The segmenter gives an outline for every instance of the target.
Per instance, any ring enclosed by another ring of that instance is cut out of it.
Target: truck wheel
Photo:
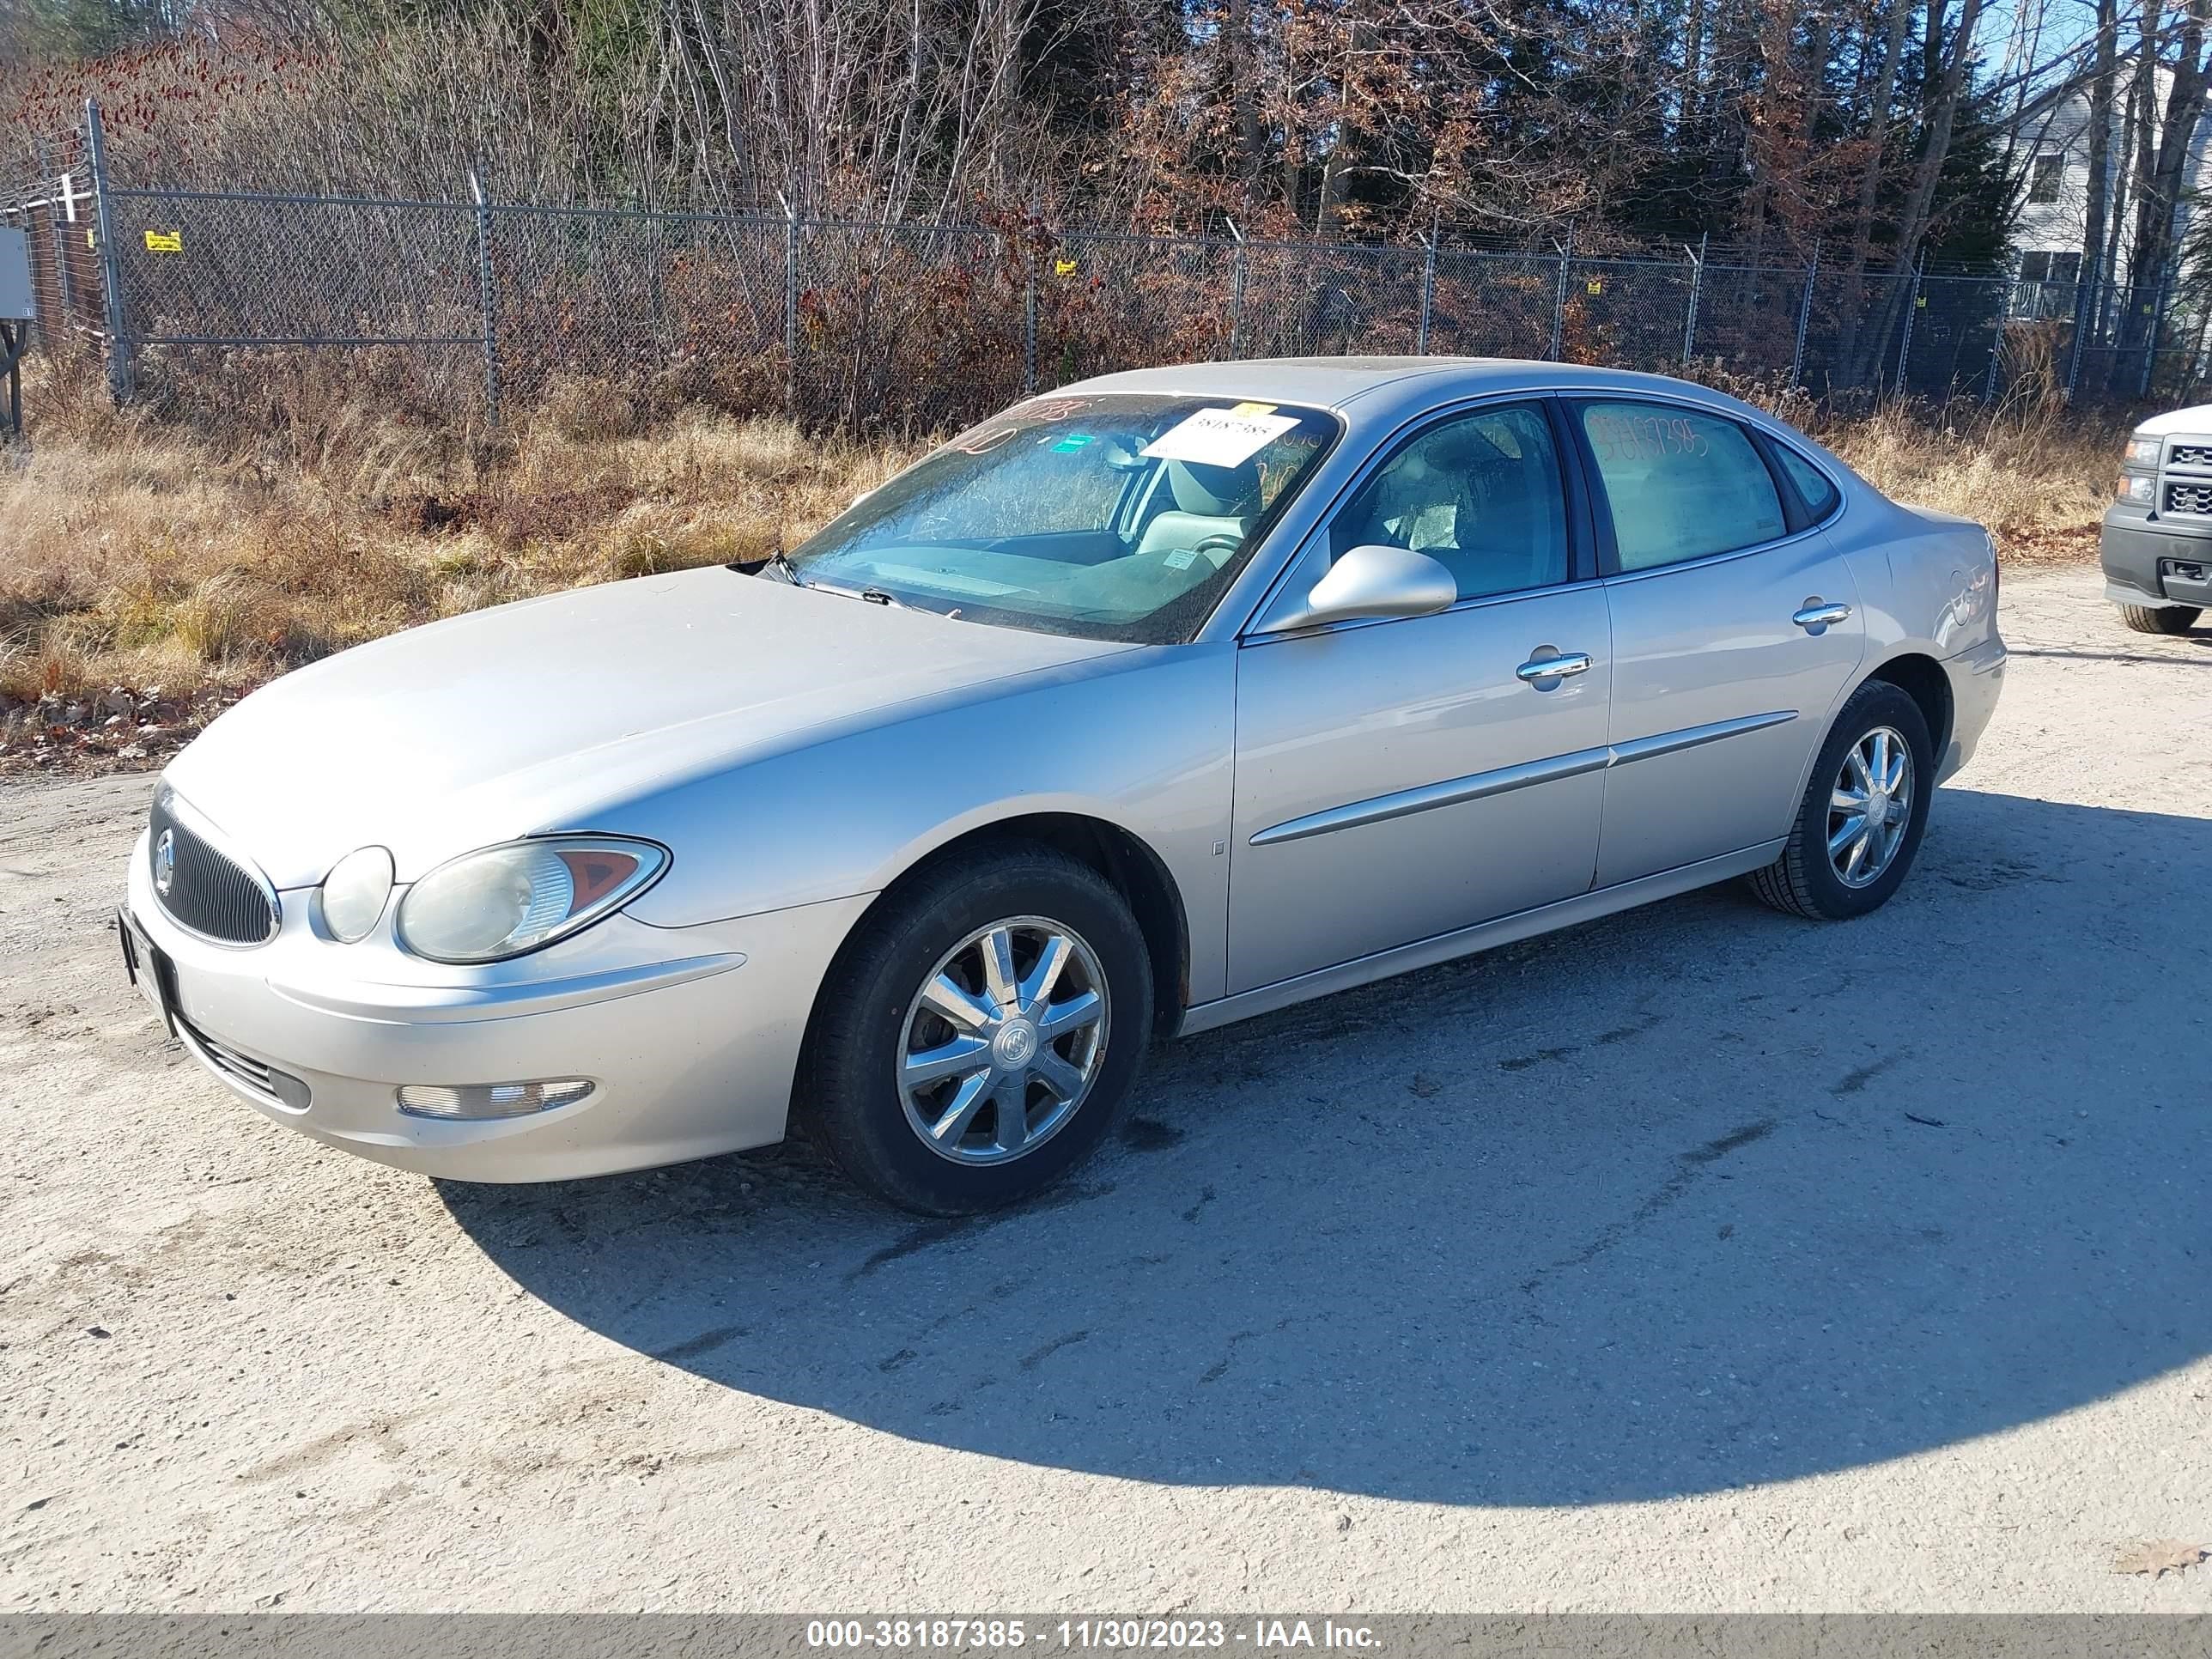
[[[2152,635],[2177,635],[2187,633],[2195,624],[2202,613],[2201,609],[2185,607],[2150,607],[2122,605],[2118,608],[2125,626],[2136,632]]]

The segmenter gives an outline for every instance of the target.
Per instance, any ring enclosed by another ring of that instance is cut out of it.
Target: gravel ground
[[[2212,888],[2212,630],[2172,641],[2129,635],[2083,572],[2006,584],[2010,684],[1981,757],[1940,797],[1917,869],[1891,907],[1850,927],[1802,925],[1715,890],[1173,1046],[1158,1058],[1122,1143],[1053,1202],[984,1223],[921,1224],[861,1203],[803,1153],[778,1152],[563,1187],[438,1186],[325,1152],[236,1103],[157,1035],[120,976],[107,917],[149,786],[143,778],[14,787],[0,811],[0,1589],[4,1609],[1246,1610],[2212,1609],[2212,1564],[2154,1579],[2115,1573],[2115,1552],[2149,1538],[2212,1542],[2212,1054],[2202,907]]]

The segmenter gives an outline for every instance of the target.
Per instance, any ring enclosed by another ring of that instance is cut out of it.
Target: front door
[[[1355,493],[1294,574],[1300,593],[1350,546],[1382,541],[1426,552],[1453,570],[1462,599],[1449,611],[1418,618],[1347,623],[1303,634],[1256,634],[1240,651],[1229,937],[1231,993],[1246,991],[1583,892],[1589,886],[1596,854],[1612,669],[1606,598],[1595,580],[1577,580],[1553,430],[1542,404],[1524,402],[1451,416],[1410,437]]]

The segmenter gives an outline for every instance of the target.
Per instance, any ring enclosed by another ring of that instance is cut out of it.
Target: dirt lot
[[[119,976],[107,920],[146,780],[20,786],[0,797],[0,1608],[935,1610],[2212,1608],[2212,1564],[2154,1579],[2115,1573],[2115,1551],[2150,1538],[2212,1542],[2212,1073],[2203,908],[2212,891],[2212,630],[2171,641],[2124,634],[2087,574],[2008,581],[2010,685],[1979,760],[1941,795],[1920,864],[1897,902],[1855,926],[1806,926],[1718,890],[1186,1042],[1160,1057],[1122,1144],[1055,1202],[983,1224],[921,1225],[864,1205],[803,1156],[781,1152],[556,1188],[445,1188],[353,1161],[267,1124],[158,1040]]]

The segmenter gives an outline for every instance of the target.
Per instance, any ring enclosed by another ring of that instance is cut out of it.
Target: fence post
[[[2075,396],[2084,345],[2084,336],[2090,330],[2099,283],[2098,275],[2094,270],[2078,289],[2072,339],[2064,389],[2064,399],[2069,405]]]
[[[94,233],[98,240],[109,350],[108,375],[112,396],[118,403],[128,400],[135,388],[133,352],[125,311],[119,252],[113,235],[102,128],[96,100],[86,100],[87,139],[94,200]]]
[[[1985,378],[1982,402],[1985,407],[1994,402],[1999,375],[2002,350],[2006,325],[2014,296],[2010,278],[1997,278],[1999,295],[1989,368]]]
[[[1437,239],[1440,222],[1437,215],[1432,211],[1431,229],[1425,242],[1425,256],[1415,354],[1424,356],[1428,355],[1433,302],[1437,256]]]
[[[2202,378],[2208,327],[2212,327],[2212,305],[2200,310],[2199,324],[2186,373],[2186,380],[2181,390],[2185,402],[2185,394],[2192,392]]]
[[[1574,226],[1571,221],[1561,251],[1555,293],[1555,301],[1547,360],[1556,362],[1560,361],[1563,343],[1564,313],[1566,302],[1574,235]]]
[[[2137,389],[2137,399],[2148,397],[2153,379],[2159,340],[2162,335],[2170,300],[2174,268],[2179,263],[2178,256],[2169,255],[2156,289],[2152,318],[2145,337],[2144,362]]]
[[[1037,252],[1032,238],[1026,238],[1024,261],[1024,395],[1034,395],[1037,389]]]
[[[1798,317],[1788,383],[1789,389],[1795,391],[1799,386],[1820,261],[1820,244],[1817,240],[1808,270]]]
[[[1698,252],[1692,257],[1693,266],[1692,283],[1686,308],[1682,360],[1686,366],[1692,361],[1705,256],[1709,240],[1709,232],[1702,233]],[[1685,253],[1689,253],[1686,244]]]
[[[794,197],[786,198],[783,204],[786,214],[784,336],[786,352],[785,399],[787,415],[797,419],[797,365],[799,274],[799,239]]]
[[[72,173],[66,172],[59,176],[61,210],[58,215],[52,215],[52,252],[61,309],[57,344],[73,325],[75,305],[73,280],[69,257],[68,239],[77,221],[76,190]]]
[[[647,249],[649,293],[655,347],[665,361],[671,350],[667,305],[665,268],[667,254],[662,216],[655,205],[647,207],[643,215],[647,231]]]
[[[41,184],[41,191],[52,234],[48,239],[56,253],[59,253],[59,212],[56,204],[54,185],[49,155],[43,138],[33,139],[33,164]],[[27,331],[27,336],[35,330],[35,337],[45,347],[49,356],[54,354],[61,337],[52,321],[39,318]],[[33,262],[33,286],[36,289],[35,262],[37,255],[31,249],[33,219],[27,210],[25,216],[27,256]],[[61,322],[66,325],[66,307]]]
[[[1896,394],[1901,397],[1905,393],[1910,349],[1921,298],[1920,292],[1926,254],[1923,248],[1917,259],[1912,273],[1912,282],[1907,295],[1904,326],[1902,330],[1896,380]]]
[[[477,250],[480,319],[488,424],[496,428],[501,417],[501,374],[497,345],[496,303],[491,239],[491,216],[489,200],[477,167],[469,169],[468,179],[474,204]]]
[[[1247,274],[1247,260],[1245,240],[1240,228],[1231,222],[1229,228],[1234,240],[1234,247],[1230,324],[1229,356],[1232,360],[1241,354],[1243,303]]]

